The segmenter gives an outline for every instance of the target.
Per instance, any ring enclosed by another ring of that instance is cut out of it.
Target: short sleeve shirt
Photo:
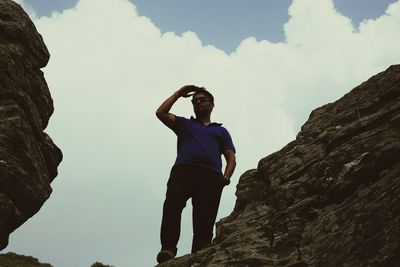
[[[176,134],[178,139],[177,142],[177,157],[174,165],[191,165],[202,166],[213,170],[221,174],[222,164],[221,156],[224,150],[229,150],[236,151],[229,133],[220,123],[212,123],[206,126],[201,122],[192,117],[189,119],[182,117],[176,116],[175,123],[172,129]]]

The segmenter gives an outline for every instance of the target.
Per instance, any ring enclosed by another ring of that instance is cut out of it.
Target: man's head
[[[193,95],[192,100],[191,100],[193,105],[194,111],[197,117],[211,114],[212,111],[214,107],[214,98],[212,94],[206,90],[204,89],[200,89],[202,90],[196,91]]]
[[[195,95],[201,94],[207,97],[212,104],[214,104],[214,98],[212,94],[210,92],[203,88],[201,88],[201,90],[196,91],[193,95],[193,99],[197,96]]]

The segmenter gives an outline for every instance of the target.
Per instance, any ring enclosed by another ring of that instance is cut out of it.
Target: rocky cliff
[[[332,267],[343,266],[355,267],[374,266],[400,266],[400,65],[395,65],[366,81],[339,100],[321,107],[312,112],[309,119],[303,126],[296,139],[281,150],[268,156],[260,161],[257,169],[247,171],[241,177],[237,186],[237,202],[231,215],[217,223],[217,235],[211,246],[197,253],[184,256],[159,265],[165,267],[177,267],[228,266],[232,267],[277,266],[295,267],[316,266]]]
[[[49,90],[41,70],[47,63],[49,59],[49,54],[43,40],[28,16],[19,5],[10,0],[0,0],[0,249],[7,247],[9,234],[37,212],[52,192],[50,184],[57,174],[57,167],[62,158],[61,152],[54,144],[48,135],[43,132],[53,111],[53,105]]]

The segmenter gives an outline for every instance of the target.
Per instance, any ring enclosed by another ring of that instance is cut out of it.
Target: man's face
[[[212,112],[214,105],[214,104],[210,102],[209,98],[205,95],[201,93],[200,93],[198,94],[197,94],[193,97],[192,102],[195,114],[198,115],[204,115],[209,114]]]

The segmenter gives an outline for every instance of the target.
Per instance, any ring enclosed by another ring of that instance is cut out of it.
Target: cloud
[[[187,32],[181,35],[170,32],[162,34],[149,18],[142,16],[135,6],[126,0],[80,0],[73,9],[53,13],[51,17],[33,18],[37,28],[43,36],[51,55],[50,63],[44,70],[55,104],[55,112],[47,130],[63,151],[65,158],[59,169],[59,175],[53,183],[54,193],[39,213],[15,233],[9,249],[40,257],[57,266],[87,266],[98,260],[118,266],[148,266],[154,263],[154,257],[159,247],[158,237],[165,186],[169,170],[174,160],[176,147],[174,134],[155,119],[154,111],[162,101],[184,84],[196,84],[210,88],[217,102],[212,119],[223,122],[230,131],[238,150],[238,166],[234,178],[234,184],[245,170],[256,167],[258,160],[283,146],[294,138],[297,131],[313,108],[335,100],[367,78],[400,60],[398,30],[400,23],[400,2],[392,4],[384,15],[376,20],[363,21],[356,30],[350,20],[336,11],[331,0],[294,0],[289,10],[290,19],[285,26],[286,42],[276,43],[252,38],[244,39],[235,52],[228,54],[210,45],[205,46],[194,32]],[[233,208],[235,187],[231,186],[224,191],[219,217],[228,215]],[[189,252],[191,235],[189,215],[186,210],[180,254]],[[190,116],[192,110],[189,100],[179,100],[172,110],[176,114]]]

